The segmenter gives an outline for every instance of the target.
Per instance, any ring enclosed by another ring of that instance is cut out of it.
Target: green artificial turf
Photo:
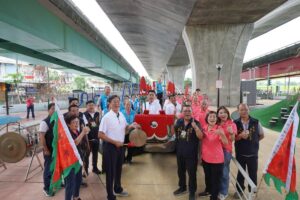
[[[298,97],[298,95],[294,95],[296,96],[292,96],[287,99],[281,101],[273,105],[269,106],[265,108],[255,109],[251,110],[250,115],[255,118],[259,120],[263,127],[264,126],[265,127],[276,131],[281,132],[282,129],[284,125],[284,123],[281,119],[280,117],[281,108],[288,108],[289,111],[289,105],[295,105],[297,101]],[[277,117],[280,119],[279,120],[275,125],[271,127],[269,123],[272,117]],[[298,126],[298,132],[297,136],[300,137],[300,129]],[[300,117],[300,107],[298,104],[298,114]]]

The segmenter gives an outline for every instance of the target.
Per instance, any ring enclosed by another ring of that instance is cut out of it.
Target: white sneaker
[[[128,197],[129,195],[127,191],[123,190],[122,192],[118,193],[115,192],[115,195],[121,197]]]
[[[224,200],[229,196],[227,195],[219,194],[218,196],[219,200]]]
[[[53,195],[48,194],[50,193],[45,190],[43,190],[44,195],[47,197],[51,197]]]

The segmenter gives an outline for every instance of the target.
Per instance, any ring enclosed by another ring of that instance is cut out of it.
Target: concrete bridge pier
[[[243,60],[247,45],[251,37],[253,29],[253,23],[248,24],[222,24],[204,25],[186,26],[183,32],[183,37],[187,50],[192,70],[193,90],[199,88],[208,95],[211,100],[213,105],[217,105],[217,95],[216,82],[218,75],[218,71],[216,68],[216,64],[220,63],[224,65],[220,73],[220,78],[223,82],[223,87],[220,91],[220,105],[233,106],[237,105],[240,100],[240,74],[242,70]]]
[[[186,72],[186,70],[190,67],[187,65],[183,65],[185,66],[176,66],[168,67],[169,78],[175,85],[176,89],[182,92],[184,91],[184,80]]]

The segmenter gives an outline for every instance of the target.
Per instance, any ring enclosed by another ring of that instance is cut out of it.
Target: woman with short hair
[[[70,173],[69,174],[65,179],[65,200],[76,200],[81,200],[80,196],[79,198],[80,187],[82,180],[82,167],[80,167],[79,171],[75,174],[75,169],[71,169]],[[78,130],[80,122],[80,121],[78,117],[74,115],[67,115],[65,118],[66,123],[69,129],[71,135],[74,140],[76,146],[81,157],[82,159],[82,152],[81,142],[82,140],[90,131],[89,127],[84,127],[81,132],[80,134]]]

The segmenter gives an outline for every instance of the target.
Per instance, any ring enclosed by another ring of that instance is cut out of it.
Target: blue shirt
[[[128,124],[132,124],[134,120],[135,114],[136,113],[132,110],[130,110],[130,114],[127,114],[126,110],[122,110],[121,112],[122,112]]]
[[[102,110],[107,109],[108,101],[107,103],[109,96],[107,96],[104,94],[103,93],[100,97],[101,99],[100,106]]]
[[[121,112],[126,109],[125,108],[125,107],[123,102],[121,102],[120,105],[120,110]]]
[[[157,93],[163,93],[163,91],[162,84],[158,82],[156,84]]]
[[[139,99],[136,98],[134,101],[130,100],[132,105],[133,110],[136,112],[140,111],[139,110],[139,106],[140,108],[139,103]]]

